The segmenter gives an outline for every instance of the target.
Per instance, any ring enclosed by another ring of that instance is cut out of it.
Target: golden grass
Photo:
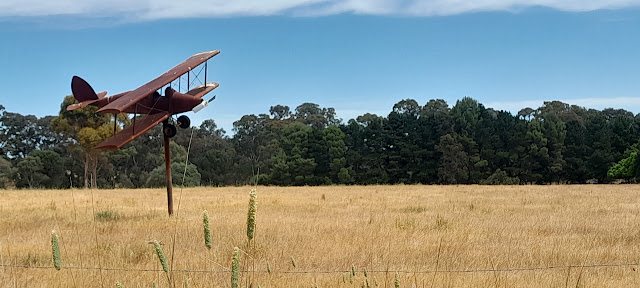
[[[200,287],[229,287],[233,246],[241,248],[240,270],[258,270],[258,273],[240,273],[240,287],[247,287],[250,281],[264,287],[359,287],[364,283],[379,282],[380,287],[394,287],[396,270],[402,287],[640,287],[639,267],[562,268],[527,271],[461,273],[413,273],[425,270],[497,269],[570,265],[640,263],[640,185],[582,185],[578,186],[436,186],[258,187],[261,201],[258,223],[252,243],[247,242],[245,226],[249,187],[174,189],[177,216],[166,216],[166,198],[164,189],[114,190],[66,190],[0,191],[0,263],[31,267],[48,266],[52,269],[0,267],[0,287],[66,287],[111,287],[118,281],[125,287],[169,287],[163,271],[88,270],[68,269],[64,267],[96,267],[153,270],[162,269],[150,241],[159,240],[169,263],[173,269],[226,271],[213,273],[193,272],[174,272],[172,278],[177,287]],[[53,270],[50,237],[52,229],[59,235],[63,270]],[[213,248],[208,250],[203,244],[202,210],[209,211]],[[302,271],[342,271],[335,273],[281,273]],[[352,265],[356,273],[353,284],[349,281]]]

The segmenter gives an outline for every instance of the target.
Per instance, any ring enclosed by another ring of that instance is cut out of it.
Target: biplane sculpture
[[[124,92],[108,97],[106,90],[97,94],[86,81],[77,76],[72,77],[71,87],[74,97],[79,102],[68,106],[66,110],[73,110],[89,105],[100,107],[98,112],[114,114],[114,119],[118,113],[134,114],[132,124],[115,134],[117,124],[114,120],[114,135],[96,146],[97,149],[110,150],[116,150],[138,137],[159,123],[163,124],[165,162],[167,185],[168,213],[173,215],[172,187],[169,139],[177,134],[177,128],[168,121],[174,115],[190,111],[198,112],[205,107],[216,97],[204,101],[202,97],[220,85],[214,82],[207,83],[207,60],[219,54],[219,50],[198,53],[194,55],[158,77],[134,90]],[[203,84],[192,88],[190,76],[193,70],[204,63],[204,79]],[[177,118],[176,124],[181,128],[189,128],[191,119],[184,115]],[[181,88],[180,81],[186,74],[187,81],[185,94],[180,92]],[[136,119],[138,114],[148,115],[140,119]],[[177,85],[171,85],[178,79]],[[159,94],[164,89],[164,95]]]

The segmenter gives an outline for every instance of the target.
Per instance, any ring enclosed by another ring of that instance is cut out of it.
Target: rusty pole
[[[167,193],[168,207],[168,211],[169,215],[173,215],[173,209],[172,186],[171,165],[170,150],[170,146],[169,144],[170,138],[165,135],[164,138],[164,147],[165,163],[166,177]]]

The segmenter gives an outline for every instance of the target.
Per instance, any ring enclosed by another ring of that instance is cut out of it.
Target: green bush
[[[188,164],[186,171],[186,175],[184,175],[185,171],[185,163],[181,163],[177,162],[172,164],[172,180],[174,185],[181,185],[185,187],[190,187],[199,186],[201,181],[201,175],[198,171],[197,167],[193,164]],[[166,184],[165,170],[165,166],[164,165],[157,167],[151,172],[149,177],[146,182],[146,187],[164,187]],[[183,174],[184,176],[184,184],[183,181]]]
[[[502,169],[497,169],[495,172],[486,179],[480,181],[480,184],[485,185],[516,185],[520,183],[520,179],[517,177],[509,177],[506,171],[500,170]]]
[[[103,211],[97,212],[95,216],[96,220],[103,221],[112,221],[117,220],[120,216],[114,211],[109,210],[105,210]]]
[[[638,152],[632,152],[628,157],[621,160],[616,164],[611,167],[608,171],[607,175],[612,178],[624,179],[628,180],[640,176],[640,169],[638,169],[639,165],[638,158],[637,156]]]

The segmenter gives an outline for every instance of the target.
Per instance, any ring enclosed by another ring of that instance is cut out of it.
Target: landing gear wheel
[[[177,133],[177,130],[175,126],[171,124],[163,124],[163,133],[166,137],[170,138],[174,137]]]
[[[183,115],[177,118],[177,124],[180,128],[185,129],[190,127],[190,120],[187,116]]]

